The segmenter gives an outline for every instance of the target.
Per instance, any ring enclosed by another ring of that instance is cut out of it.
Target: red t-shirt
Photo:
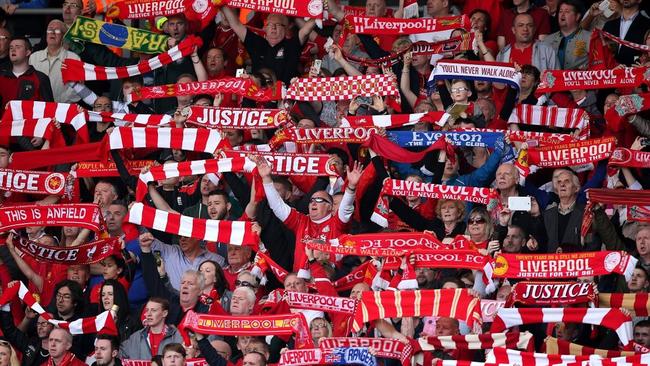
[[[290,215],[283,223],[296,234],[296,243],[294,255],[294,259],[293,272],[303,268],[307,260],[305,253],[305,247],[304,240],[315,239],[323,240],[327,242],[343,234],[346,224],[341,221],[338,216],[338,212],[334,212],[330,218],[320,223],[313,222],[308,216],[298,212],[292,208]]]
[[[532,64],[532,60],[533,44],[523,49],[516,48],[513,43],[511,48],[510,55],[510,62],[517,63],[520,65],[528,65]]]
[[[149,334],[149,340],[151,351],[152,356],[154,356],[158,354],[158,352],[159,346],[163,339],[165,335],[164,331],[160,333],[157,334],[150,331]]]
[[[516,15],[515,11],[511,9],[503,11],[500,18],[496,18],[496,21],[500,24],[497,32],[497,36],[505,36],[505,44],[510,44],[515,41],[512,29],[513,20]],[[541,8],[534,8],[527,11],[533,18],[536,29],[535,30],[534,39],[538,39],[539,34],[550,34],[550,17],[548,12]],[[495,18],[493,17],[491,22],[495,22]]]

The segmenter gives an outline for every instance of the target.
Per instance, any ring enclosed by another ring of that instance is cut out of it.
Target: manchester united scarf
[[[650,316],[650,295],[646,292],[642,292],[638,293],[602,293],[598,294],[599,306],[603,307],[622,308],[626,308],[631,312],[633,316],[640,317],[646,317]]]
[[[463,15],[457,16],[430,18],[407,19],[387,18],[370,17],[362,16],[346,16],[344,22],[344,27],[357,34],[388,35],[400,35],[426,33],[430,32],[449,31],[459,28],[469,29],[470,25],[468,16]]]
[[[613,330],[618,334],[619,338],[623,345],[628,344],[632,339],[632,322],[631,317],[621,312],[621,310],[612,308],[502,308],[498,312],[492,324],[491,332],[501,332],[511,327],[525,324],[548,323],[560,322],[569,323],[583,323],[596,325],[600,325]]]
[[[509,123],[521,124],[574,130],[575,129],[580,131],[578,136],[582,139],[588,138],[589,134],[589,117],[585,110],[580,108],[561,108],[553,106],[540,106],[524,104],[519,104],[513,111],[508,122]]]
[[[189,329],[198,332],[202,334],[250,336],[285,335],[295,335],[296,345],[297,348],[304,348],[312,346],[313,344],[305,318],[301,313],[276,315],[256,316],[226,316],[202,314],[195,313],[194,311],[189,311],[186,315],[179,329]]]
[[[494,277],[506,278],[553,279],[566,278],[572,278],[584,276],[598,276],[613,273],[623,274],[629,280],[638,260],[624,251],[602,251],[598,252],[588,252],[553,254],[500,254],[495,258]]]
[[[252,229],[252,222],[242,221],[209,220],[194,218],[177,214],[170,213],[150,207],[136,201],[131,207],[125,220],[134,224],[181,236],[234,245],[246,245],[256,248],[259,243],[259,237]]]
[[[21,281],[12,281],[7,286],[0,297],[0,306],[8,303],[18,297],[23,303],[49,322],[60,328],[68,330],[72,335],[97,333],[102,330],[105,334],[117,335],[117,329],[110,311],[106,311],[94,317],[82,318],[70,322],[59,320],[55,320],[51,314],[45,311],[43,307],[36,300],[33,295]]]
[[[67,190],[71,189],[68,184],[68,180],[69,174],[43,171],[30,171],[7,169],[0,168],[0,189],[7,191],[31,194],[56,195],[61,195],[65,194]]]
[[[278,109],[259,109],[237,108],[230,108],[210,107],[194,105],[187,107],[182,111],[182,115],[186,117],[188,122],[200,126],[208,128],[225,129],[274,129],[288,122],[288,115],[286,111]]]
[[[289,350],[281,354],[280,360],[278,365],[283,366],[323,365],[350,365],[377,366],[376,358],[370,353],[367,347],[338,347],[340,348],[329,349],[315,348],[309,349]]]
[[[647,82],[650,77],[647,67],[628,67],[603,70],[545,70],[542,75],[541,82],[535,92],[537,96],[547,93],[567,91],[578,89],[592,90],[597,89],[624,88],[635,88],[640,85]]]
[[[79,203],[81,204],[32,205],[24,205],[0,207],[0,231],[4,231],[31,226],[72,226],[85,228],[97,232],[103,231],[103,219],[101,216],[100,208],[95,204]]]
[[[298,292],[292,291],[285,291],[285,300],[290,308],[298,309],[317,310],[330,313],[335,313],[349,315],[353,315],[357,304],[357,300],[343,297],[328,296],[324,295]]]
[[[511,307],[515,304],[520,304],[536,306],[545,306],[566,305],[586,303],[598,303],[594,290],[594,285],[590,283],[572,282],[532,282],[524,281],[519,282],[514,285],[506,303],[506,307]]]
[[[614,149],[616,144],[616,139],[613,137],[602,138],[579,141],[566,144],[561,144],[550,146],[544,146],[536,148],[530,148],[524,153],[529,165],[535,165],[539,167],[557,168],[561,167],[576,166],[593,163],[608,158]]]
[[[376,352],[377,357],[396,359],[401,361],[403,365],[409,365],[413,350],[412,346],[395,339],[383,338],[347,337],[333,337],[331,338],[321,338],[319,341],[319,347],[324,350],[328,350],[343,347],[372,347]]]
[[[609,160],[608,166],[619,167],[647,168],[650,168],[650,152],[647,152],[618,147],[613,152]]]
[[[348,76],[321,78],[301,78],[291,83],[287,92],[286,98],[301,101],[328,101],[351,100],[360,96],[371,97],[376,95],[383,96],[399,96],[399,90],[394,76],[383,74],[379,75],[375,74],[370,75]]]
[[[143,53],[152,54],[157,54],[167,51],[169,36],[137,28],[128,27],[123,25],[113,23],[109,23],[94,19],[81,16],[77,16],[74,22],[63,38],[72,42],[77,41],[88,42],[126,49]]]
[[[374,320],[394,317],[399,318],[417,316],[434,316],[449,317],[465,321],[470,328],[480,329],[482,321],[480,310],[479,299],[473,296],[465,289],[441,289],[435,290],[393,291],[367,291],[363,292],[354,317],[353,330],[358,332],[364,323]]]
[[[107,18],[130,19],[136,19],[151,18],[159,16],[169,16],[184,13],[186,0],[125,0],[113,3],[106,13]]]
[[[125,102],[131,102],[146,99],[167,98],[177,96],[191,96],[203,94],[214,95],[220,93],[236,94],[246,98],[261,102],[274,101],[282,99],[281,86],[281,81],[273,87],[261,89],[256,85],[252,79],[232,78],[224,78],[211,80],[182,83],[159,85],[148,87],[142,87],[133,91],[133,93],[125,95]]]
[[[147,187],[148,183],[162,180],[170,178],[182,177],[212,173],[235,172],[241,172],[245,171],[250,172],[255,168],[255,164],[251,161],[242,157],[236,158],[215,159],[207,160],[199,160],[169,163],[153,167],[148,171],[139,175],[136,191],[136,201],[141,202],[147,193]]]
[[[39,262],[45,262],[68,265],[78,264],[83,265],[97,263],[112,255],[116,255],[121,256],[121,247],[118,238],[114,238],[102,239],[97,241],[72,247],[63,247],[43,245],[37,242],[22,238],[15,243],[16,247]]]
[[[106,163],[98,162],[77,162],[77,168],[73,173],[78,177],[118,177],[120,176],[115,163],[111,162]],[[130,175],[139,175],[141,170],[146,167],[150,167],[154,165],[154,160],[126,160],[124,164]]]
[[[623,351],[600,349],[593,348],[569,342],[565,340],[552,337],[547,337],[544,341],[544,352],[550,355],[597,355],[604,358],[609,358],[631,356],[635,355],[635,353],[631,351]]]
[[[120,67],[111,67],[97,66],[73,59],[66,59],[61,67],[62,75],[64,83],[75,81],[108,80],[122,79],[144,74],[157,69],[189,55],[193,52],[194,48],[203,45],[200,37],[188,36],[176,46],[164,53],[152,58],[145,60],[133,65]]]
[[[406,126],[411,126],[421,122],[433,123],[441,126],[445,124],[449,118],[449,114],[442,112],[431,111],[433,112],[408,114],[378,115],[354,116],[341,117],[340,127],[371,127],[394,128]]]
[[[511,349],[518,349],[528,351],[534,351],[533,335],[528,332],[509,332],[507,333],[492,333],[444,336],[431,336],[424,338],[419,338],[418,341],[420,346],[423,351],[443,350],[470,350],[491,349],[497,347],[503,347]]]
[[[136,127],[131,128],[123,127],[115,127],[108,137],[108,149],[113,150],[118,150],[132,148],[163,148],[212,153],[219,148],[222,142],[220,133],[216,130],[189,128],[158,128]]]
[[[593,208],[596,203],[626,205],[630,206],[635,205],[642,206],[646,206],[650,205],[650,190],[604,189],[588,189],[586,193],[588,201],[587,206],[585,207],[581,231],[583,237],[588,233],[593,217]]]
[[[308,242],[307,246],[311,248],[326,252],[348,255],[385,257],[390,256],[396,256],[400,257],[410,253],[415,253],[423,251],[446,249],[447,247],[443,244],[433,235],[429,233],[418,233],[397,232],[393,233],[386,233],[364,234],[353,235],[345,234],[327,243],[319,243],[312,241]]]
[[[288,16],[295,17],[322,18],[323,8],[323,0],[294,0],[280,1],[254,0],[225,0],[226,5],[236,8],[245,9],[262,12],[275,13],[284,14]]]
[[[433,90],[438,80],[451,80],[455,79],[478,80],[508,84],[513,88],[519,90],[519,82],[521,78],[521,73],[517,72],[512,64],[507,63],[455,60],[439,61],[431,74],[427,85],[428,89]]]

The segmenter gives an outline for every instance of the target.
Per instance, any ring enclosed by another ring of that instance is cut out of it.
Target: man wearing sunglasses
[[[269,205],[276,216],[290,229],[297,235],[294,257],[293,271],[296,272],[304,268],[307,260],[304,241],[312,239],[328,241],[344,233],[354,210],[354,202],[356,187],[361,176],[362,168],[360,163],[356,162],[352,169],[347,168],[347,187],[337,212],[333,212],[333,198],[325,191],[318,191],[312,194],[309,205],[308,215],[303,214],[292,208],[284,202],[276,190],[271,177],[271,166],[263,157],[256,157],[256,161],[259,173],[262,178],[265,192]],[[269,228],[273,230],[278,228]]]

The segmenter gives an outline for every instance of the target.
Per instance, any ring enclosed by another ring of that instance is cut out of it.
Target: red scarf
[[[203,127],[209,128],[226,129],[232,128],[239,129],[273,129],[278,127],[288,121],[288,116],[286,111],[278,109],[259,109],[237,108],[228,108],[197,106],[191,106],[185,108],[181,113],[187,117],[187,122]]]
[[[22,205],[16,206],[0,207],[0,231],[4,231],[31,226],[72,226],[85,228],[97,232],[104,231],[104,223],[99,206],[97,204],[85,203],[77,204],[34,205]]]
[[[579,130],[579,139],[585,139],[589,137],[589,118],[587,113],[584,109],[578,108],[560,108],[553,106],[538,106],[534,105],[520,104],[515,109],[511,115],[508,122],[511,123],[567,129],[571,130],[575,129]]]
[[[96,143],[69,146],[58,148],[52,148],[45,150],[41,150],[25,152],[17,152],[12,155],[12,161],[9,167],[15,169],[20,169],[27,170],[46,166],[78,162],[82,156],[84,160],[101,160],[105,153],[104,145],[100,142]]]
[[[614,150],[609,160],[609,166],[620,167],[647,168],[650,168],[650,152],[646,152],[624,148],[619,147]]]
[[[219,131],[207,129],[181,128],[159,128],[135,127],[131,128],[123,127],[115,127],[108,137],[108,149],[113,150],[120,150],[130,148],[164,148],[203,152],[209,153],[213,153],[223,144]]]
[[[606,308],[501,308],[492,323],[491,332],[502,332],[511,327],[526,324],[562,322],[567,323],[583,323],[596,325],[600,325],[613,330],[618,334],[619,338],[624,345],[628,344],[632,339],[632,321],[630,316],[623,314],[620,309]]]
[[[408,317],[413,316],[432,316],[449,317],[465,321],[470,328],[480,329],[482,321],[480,310],[480,300],[472,295],[465,289],[441,289],[435,290],[393,291],[367,291],[363,292],[354,317],[353,330],[358,331],[362,329],[364,323],[379,319]]]
[[[598,294],[599,302],[600,300],[599,306],[603,307],[620,308],[624,308],[629,309],[633,316],[640,317],[646,317],[650,316],[650,294],[644,292],[642,293],[602,293]]]
[[[456,250],[445,249],[441,250],[431,250],[421,253],[414,253],[415,268],[457,268],[470,269],[484,271],[493,266],[489,263],[490,257],[480,254],[475,250]],[[383,270],[395,270],[400,267],[401,261],[394,258],[388,257],[384,263]]]
[[[78,162],[77,168],[74,172],[77,177],[118,177],[120,176],[115,163],[111,162],[106,163],[98,162]],[[123,162],[130,175],[139,175],[141,170],[146,167],[152,167],[155,161],[151,160],[127,160]]]
[[[30,171],[7,169],[0,168],[0,189],[13,192],[32,194],[57,195],[62,195],[72,187],[67,184],[69,175],[70,174],[48,172],[44,171]]]
[[[619,131],[623,123],[627,117],[650,109],[650,93],[644,93],[642,94],[629,94],[620,96],[614,107],[610,108],[605,114],[605,117],[608,123],[608,128],[613,131]]]
[[[418,339],[420,346],[423,351],[443,350],[478,350],[483,349],[487,350],[497,347],[502,347],[514,349],[519,349],[527,351],[534,351],[533,335],[528,332],[509,332],[507,333],[491,333],[462,335],[444,336],[430,336]]]
[[[383,96],[399,96],[399,91],[395,77],[392,75],[380,74],[382,75],[372,74],[370,75],[346,76],[319,78],[301,78],[296,80],[291,83],[287,92],[286,98],[301,101],[328,101],[351,100],[360,96],[371,97],[376,95]]]
[[[212,80],[183,83],[168,84],[149,87],[142,87],[125,96],[125,102],[132,102],[147,99],[166,98],[176,96],[191,96],[195,95],[208,94],[212,95],[220,93],[233,94],[240,95],[246,98],[261,102],[274,101],[282,98],[280,82],[273,88],[260,89],[252,79],[232,78],[224,78]]]
[[[376,268],[370,264],[372,262],[366,261],[354,269],[348,274],[334,281],[333,285],[338,292],[350,290],[357,284],[363,282],[367,278],[371,281],[375,274],[369,272],[376,272]]]
[[[333,337],[329,338],[321,338],[319,341],[319,347],[324,350],[330,350],[341,347],[371,347],[375,349],[377,357],[396,359],[401,361],[402,365],[410,365],[411,357],[413,352],[413,348],[410,344],[406,344],[396,339],[380,338],[350,337]]]
[[[321,176],[334,177],[339,175],[335,168],[331,163],[329,154],[308,154],[294,153],[272,152],[265,152],[261,151],[254,154],[266,159],[270,165],[274,174],[283,175]],[[225,150],[222,155],[228,158],[238,159],[246,157],[250,155],[242,151],[230,150]],[[252,163],[251,161],[246,158],[246,161]]]
[[[473,128],[471,129],[463,129],[469,131],[486,132],[504,132],[511,142],[526,142],[529,147],[563,144],[573,142],[577,141],[572,135],[568,134],[553,133],[545,132],[523,131],[519,130],[515,131],[509,130],[505,131],[490,129],[485,129]],[[459,128],[459,131],[464,130]]]
[[[433,112],[408,114],[382,115],[349,116],[341,118],[341,122],[340,127],[373,127],[394,128],[406,126],[411,126],[421,122],[433,123],[439,125],[444,125],[449,117],[449,114],[442,112],[431,111]]]
[[[553,254],[500,254],[495,258],[494,277],[503,278],[523,278],[546,279],[573,278],[583,276],[598,276],[613,273],[623,274],[629,280],[638,260],[624,251],[601,251],[599,252],[588,252]]]
[[[319,1],[309,0],[294,0],[290,2],[284,2],[280,3],[276,2],[271,2],[264,0],[223,0],[221,5],[228,5],[229,7],[252,10],[258,12],[264,12],[284,14],[293,17],[322,18],[323,8],[323,3]]]
[[[327,127],[325,128],[310,128],[304,129],[292,128],[282,129],[277,131],[270,143],[273,146],[278,146],[287,141],[292,141],[298,144],[323,144],[346,143],[363,143],[367,141],[371,135],[378,133],[377,127]]]
[[[170,16],[185,12],[185,0],[153,0],[149,1],[135,0],[123,0],[112,4],[106,13],[107,18],[130,19],[136,19],[151,18],[159,16]]]
[[[606,358],[633,356],[635,353],[631,351],[618,351],[614,350],[598,349],[569,342],[565,340],[552,337],[547,337],[544,341],[544,352],[550,355],[597,355]]]
[[[448,158],[453,155],[453,146],[447,143],[443,137],[439,139],[424,150],[417,152],[412,152],[400,147],[386,138],[377,134],[371,134],[367,141],[363,143],[363,146],[368,147],[384,158],[392,161],[406,163],[415,163],[421,161],[426,155],[428,153],[435,150],[446,150],[448,154]]]
[[[243,245],[250,246],[256,249],[259,243],[259,237],[252,229],[253,223],[245,221],[208,220],[195,218],[178,214],[171,213],[146,206],[142,203],[136,202],[131,207],[125,221],[135,224],[169,233],[208,241],[219,242],[234,245]]]
[[[357,300],[343,297],[339,297],[291,291],[285,291],[285,299],[289,307],[296,309],[318,310],[320,311],[348,315],[353,315],[357,304]]]
[[[470,29],[470,25],[469,18],[465,15],[455,16],[432,18],[404,19],[390,18],[382,18],[362,16],[346,16],[344,22],[344,29],[349,29],[354,33],[358,34],[385,35],[399,35],[416,34],[432,32],[449,31],[459,28]]]
[[[541,306],[569,305],[573,304],[590,303],[598,304],[598,299],[594,292],[594,285],[590,283],[570,282],[529,282],[525,281],[516,283],[513,287],[505,306],[510,307],[517,303],[526,305]]]
[[[395,256],[400,257],[410,253],[420,252],[424,251],[445,249],[448,247],[442,244],[435,236],[429,233],[403,232],[396,233],[381,233],[352,235],[346,234],[334,239],[329,243],[320,243],[311,241],[307,243],[308,248],[317,249],[321,251],[346,255],[367,256],[376,256],[380,257]]]
[[[628,41],[616,36],[601,29],[594,28],[594,32],[617,43],[621,45],[638,51],[645,52],[650,52],[650,46],[643,44],[639,44]]]
[[[647,82],[645,75],[648,69],[647,67],[627,67],[620,69],[614,69],[586,71],[572,70],[547,70],[543,72],[541,79],[542,80],[535,92],[535,95],[539,96],[546,93],[566,91],[577,89],[583,89],[588,90],[618,88],[635,88],[640,85]]]
[[[616,144],[616,139],[613,137],[608,137],[549,146],[544,146],[537,148],[530,148],[522,154],[527,158],[528,165],[535,165],[541,167],[547,167],[554,168],[572,166],[576,166],[593,163],[608,158],[614,149]]]
[[[121,256],[121,247],[118,238],[113,238],[103,239],[88,243],[72,247],[46,246],[34,241],[31,241],[21,237],[15,244],[21,251],[38,261],[58,264],[71,265],[81,264],[81,265],[97,263],[112,255]]]
[[[301,313],[276,315],[256,316],[234,316],[230,315],[226,316],[199,314],[190,310],[186,315],[179,329],[190,329],[203,334],[249,336],[286,335],[290,335],[295,334],[296,348],[304,348],[313,346],[313,342],[309,333],[309,328],[304,317]]]
[[[593,189],[593,188],[586,191],[588,202],[585,208],[581,231],[583,238],[588,233],[593,217],[593,208],[596,203],[626,205],[631,206],[635,205],[644,206],[650,205],[650,190],[605,189]]]
[[[164,53],[162,53],[155,57],[141,61],[135,65],[116,67],[110,67],[98,66],[82,62],[83,61],[67,58],[64,62],[61,69],[64,83],[75,81],[106,80],[123,79],[147,73],[170,64],[175,61],[190,55],[196,47],[201,47],[202,43],[201,38],[194,36],[188,36],[176,46]],[[148,2],[141,5],[148,6]]]

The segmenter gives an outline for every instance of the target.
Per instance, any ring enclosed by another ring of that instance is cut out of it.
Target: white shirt
[[[626,19],[622,16],[621,15],[620,22],[619,36],[621,39],[625,39],[625,37],[632,23],[639,14],[638,10],[637,12],[628,19]]]
[[[64,60],[68,58],[79,60],[79,56],[74,53],[63,48],[60,49],[57,55],[52,56],[48,56],[48,50],[46,49],[35,52],[29,57],[29,64],[33,66],[36,70],[41,72],[49,77],[54,99],[54,101],[61,103],[71,103],[79,101],[80,97],[76,94],[74,90],[64,84],[62,78],[61,67]]]

